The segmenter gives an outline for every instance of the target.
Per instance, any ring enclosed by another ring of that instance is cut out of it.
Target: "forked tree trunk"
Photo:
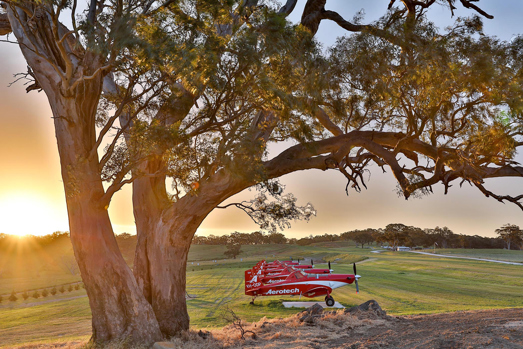
[[[167,337],[171,337],[189,328],[189,317],[186,304],[186,268],[189,249],[195,232],[206,217],[219,203],[249,186],[246,182],[223,173],[218,175],[207,183],[203,183],[198,191],[187,195],[168,207],[161,205],[162,200],[157,200],[162,195],[152,195],[150,189],[154,188],[156,183],[145,178],[136,183],[133,192],[133,203],[135,207],[135,218],[137,223],[138,241],[135,258],[134,274],[146,297],[152,305],[162,333]],[[160,188],[156,186],[157,194],[162,192]]]
[[[55,125],[65,189],[71,236],[74,251],[89,298],[92,314],[93,337],[94,341],[127,340],[134,343],[150,343],[162,338],[160,331],[150,304],[144,298],[129,267],[125,263],[115,239],[107,209],[101,201],[104,194],[97,157],[88,157],[94,143],[94,135],[89,133],[90,127],[82,127],[85,120],[80,113],[93,111],[79,109],[79,105],[93,105],[91,99],[96,99],[96,89],[91,88],[83,93],[79,90],[80,99],[65,99],[59,95],[52,95],[49,99],[55,116],[65,116],[71,120],[76,120],[72,123],[61,118],[55,118]]]
[[[149,344],[162,338],[159,328],[150,304],[144,298],[136,282],[130,269],[126,264],[118,248],[106,207],[102,199],[105,193],[100,175],[98,156],[93,152],[96,142],[95,116],[101,89],[100,77],[85,81],[72,91],[63,91],[62,79],[48,62],[58,60],[53,52],[47,51],[51,41],[41,26],[45,26],[46,15],[42,16],[35,29],[28,26],[29,19],[23,11],[19,10],[16,17],[10,8],[8,13],[12,28],[27,62],[47,96],[52,110],[64,184],[72,244],[89,300],[92,313],[93,341],[102,342],[114,340]],[[96,57],[87,53],[81,66],[88,71],[90,67],[97,66]],[[35,44],[39,46],[39,55],[31,48]]]
[[[170,232],[178,230],[173,226],[182,222],[180,221],[163,223],[162,214],[172,206],[165,188],[165,176],[140,178],[133,182],[133,208],[137,230],[137,245],[135,253],[134,268],[135,278],[146,299],[152,306],[161,331],[168,338],[189,328],[189,318],[185,302],[185,267],[188,251],[192,237],[188,241]],[[163,165],[161,159],[150,159],[140,170],[150,173],[157,173]],[[184,285],[182,288],[175,285]],[[184,301],[175,301],[180,299]]]
[[[130,269],[126,264],[116,242],[107,210],[101,202],[104,192],[100,175],[97,157],[89,159],[89,150],[94,144],[94,135],[89,134],[90,126],[86,130],[79,121],[72,125],[64,119],[56,118],[55,125],[65,189],[72,243],[75,254],[88,295],[92,313],[93,337],[94,341],[127,340],[140,343],[150,343],[162,338],[160,331],[150,304],[145,300]],[[89,101],[89,97],[96,98],[90,88],[80,101],[73,99],[64,100],[60,95],[49,99],[55,115],[65,115],[71,120],[82,120],[78,113],[80,103]]]

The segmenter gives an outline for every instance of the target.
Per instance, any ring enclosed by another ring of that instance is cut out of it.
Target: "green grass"
[[[358,267],[358,273],[363,276],[360,283],[360,295],[356,296],[342,291],[337,299],[343,303],[357,303],[369,299],[376,299],[384,309],[393,314],[403,314],[436,313],[463,310],[515,307],[523,307],[523,266],[516,266],[474,261],[443,258],[437,258],[409,253],[398,253],[388,252],[380,254],[377,260],[363,264]],[[346,267],[338,270],[350,272],[350,268]]]
[[[241,247],[245,252],[235,260],[223,260],[223,246],[194,246],[191,250],[187,272],[187,293],[196,296],[187,302],[192,326],[196,328],[222,327],[226,324],[222,311],[228,307],[245,320],[254,321],[265,316],[269,318],[284,317],[296,313],[297,309],[286,309],[281,305],[282,300],[297,300],[297,297],[263,297],[257,299],[254,306],[249,305],[250,298],[244,295],[243,271],[262,258],[270,260],[274,258],[287,259],[291,257],[314,258],[317,267],[327,267],[317,262],[321,259],[334,261],[333,268],[337,273],[352,273],[352,261],[368,260],[358,266],[358,274],[362,275],[360,282],[360,294],[356,294],[354,285],[341,288],[333,293],[334,298],[346,306],[353,306],[373,298],[390,314],[399,315],[510,307],[523,307],[523,266],[516,266],[477,261],[428,256],[405,252],[388,252],[373,254],[369,250],[343,244],[322,243],[310,246],[287,246],[283,245],[247,246]],[[28,303],[85,295],[84,289],[52,297],[22,300],[12,303],[5,300],[0,305],[0,346],[10,347],[17,344],[50,340],[75,340],[88,338],[90,331],[90,315],[87,298],[70,299],[28,307]],[[470,256],[503,259],[514,258],[516,251],[488,250],[488,256],[481,254],[479,250],[458,250]],[[2,278],[2,287],[10,289],[15,285],[27,285],[27,280],[4,286]],[[44,282],[47,274],[42,274],[40,280],[34,282]],[[55,274],[49,283],[57,283]]]
[[[91,314],[87,297],[72,299],[64,299],[67,298],[77,297],[82,295],[82,291],[76,291],[69,293],[65,293],[61,301],[50,302],[26,308],[27,304],[42,301],[50,301],[49,297],[42,299],[35,300],[31,298],[26,301],[18,301],[0,309],[0,347],[9,348],[15,345],[46,342],[47,341],[58,342],[74,340],[88,340],[91,334]]]
[[[523,263],[523,251],[495,249],[436,249],[437,254],[468,257],[499,260],[513,262],[519,262]]]
[[[27,276],[3,278],[0,285],[0,295],[7,296],[14,290],[15,292],[19,292],[35,290],[40,290],[47,288],[50,292],[50,288],[54,286],[58,289],[60,285],[68,284],[81,281],[80,275],[73,275],[62,272],[43,272],[38,277],[34,276]]]

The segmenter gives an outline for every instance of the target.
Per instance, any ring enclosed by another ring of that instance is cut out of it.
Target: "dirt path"
[[[377,258],[370,258],[363,260],[356,263],[358,265],[365,263],[375,261],[379,259]]]
[[[515,265],[523,266],[523,263],[515,262],[511,262],[498,260],[479,258],[472,257],[456,256],[447,255],[430,253],[428,252],[412,251],[408,251],[408,252],[426,255],[438,257],[448,258],[463,259],[482,261],[487,262],[491,262],[504,264]]]

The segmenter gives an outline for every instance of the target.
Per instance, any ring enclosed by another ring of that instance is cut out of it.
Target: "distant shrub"
[[[74,291],[73,290],[73,286],[71,285],[70,284],[68,288],[68,292]]]
[[[65,291],[65,290],[64,286],[61,286],[58,291],[63,294]]]
[[[14,291],[12,291],[11,296],[10,294],[9,300],[12,302],[16,301],[18,298],[16,296]]]
[[[22,294],[23,299],[26,300],[30,297],[29,296],[27,292],[28,291],[24,291]]]
[[[78,284],[77,283],[74,287],[75,290],[79,290],[80,289],[80,285]]]
[[[45,288],[42,292],[42,297],[47,297],[49,295],[49,291],[46,289]]]
[[[37,289],[32,295],[32,297],[36,299],[40,297],[40,294]]]
[[[3,299],[2,295],[0,295],[0,303],[2,303]]]
[[[50,292],[52,296],[56,295],[57,291],[56,287],[53,287]]]

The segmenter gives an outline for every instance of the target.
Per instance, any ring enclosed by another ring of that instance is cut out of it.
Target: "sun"
[[[65,209],[61,210],[55,203],[49,202],[42,197],[31,193],[14,193],[7,195],[0,195],[0,233],[23,236],[26,235],[42,235],[49,234],[55,231],[64,230],[64,213]]]

